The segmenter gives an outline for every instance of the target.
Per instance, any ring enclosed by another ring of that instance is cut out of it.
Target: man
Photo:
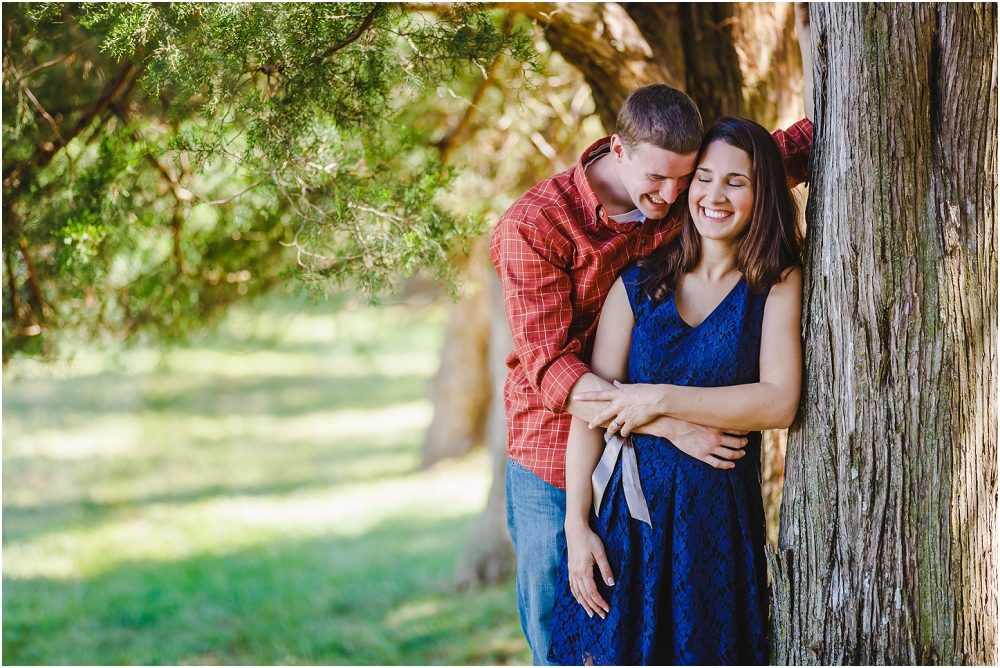
[[[632,261],[650,253],[674,231],[686,206],[685,190],[693,173],[703,133],[700,112],[685,93],[661,83],[633,91],[620,109],[615,135],[600,140],[586,150],[577,166],[542,182],[523,195],[501,218],[491,237],[491,258],[502,282],[506,314],[515,343],[504,392],[508,432],[508,464],[506,478],[508,525],[517,557],[517,588],[520,619],[536,665],[548,664],[549,626],[559,564],[565,544],[565,452],[572,416],[590,421],[603,406],[597,402],[573,402],[574,393],[613,387],[590,372],[588,365],[600,309],[618,273]],[[664,416],[638,430],[666,438],[690,455],[709,463],[736,458],[746,439]],[[792,180],[803,182],[813,125],[805,119],[785,132],[774,133]],[[612,573],[601,551],[593,556],[606,581]]]

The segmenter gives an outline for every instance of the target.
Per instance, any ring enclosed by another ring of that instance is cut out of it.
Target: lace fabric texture
[[[598,517],[591,511],[590,524],[603,541],[616,584],[608,588],[595,571],[598,588],[611,607],[607,619],[589,618],[571,594],[565,553],[561,563],[553,615],[550,660],[566,665],[582,665],[588,658],[598,665],[704,665],[763,664],[767,662],[766,631],[767,614],[764,510],[761,495],[760,433],[751,433],[746,454],[732,470],[719,470],[680,451],[665,439],[638,434],[633,437],[639,472],[653,526],[631,518],[622,489],[620,459],[616,466]],[[715,387],[758,382],[762,316],[767,295],[752,295],[743,279],[699,326],[691,327],[680,318],[672,297],[655,305],[639,290],[640,270],[633,265],[622,274],[635,317],[629,364],[630,382]]]

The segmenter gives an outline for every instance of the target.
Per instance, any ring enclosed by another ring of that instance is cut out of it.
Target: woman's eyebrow
[[[732,172],[728,174],[727,173],[726,178],[735,177],[740,177],[745,178],[749,180],[750,178],[749,176],[743,173],[739,172]],[[695,171],[701,172],[705,172],[709,174],[713,174],[712,170],[706,167],[699,166]]]

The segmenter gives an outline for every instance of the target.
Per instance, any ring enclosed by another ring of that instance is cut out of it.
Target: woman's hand
[[[636,384],[626,385],[615,381],[616,390],[580,393],[572,398],[577,401],[610,401],[610,406],[596,416],[589,424],[590,429],[610,422],[609,431],[619,431],[622,437],[628,436],[631,431],[648,423],[664,414],[661,404],[663,397],[663,387],[649,384]]]
[[[568,556],[568,571],[571,589],[573,595],[591,618],[596,612],[603,620],[611,609],[598,591],[594,578],[594,565],[598,566],[605,581],[609,586],[613,586],[614,582],[611,569],[606,557],[602,540],[586,524],[573,527],[566,526],[566,536]]]

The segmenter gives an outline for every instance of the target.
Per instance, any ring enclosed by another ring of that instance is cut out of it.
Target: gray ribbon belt
[[[646,523],[651,527],[651,522],[648,509],[640,483],[637,462],[631,438],[622,438],[620,434],[608,432],[605,435],[606,446],[603,454],[592,475],[593,493],[595,512],[599,517],[601,503],[610,481],[620,453],[622,456],[622,482],[624,494],[631,517]]]

